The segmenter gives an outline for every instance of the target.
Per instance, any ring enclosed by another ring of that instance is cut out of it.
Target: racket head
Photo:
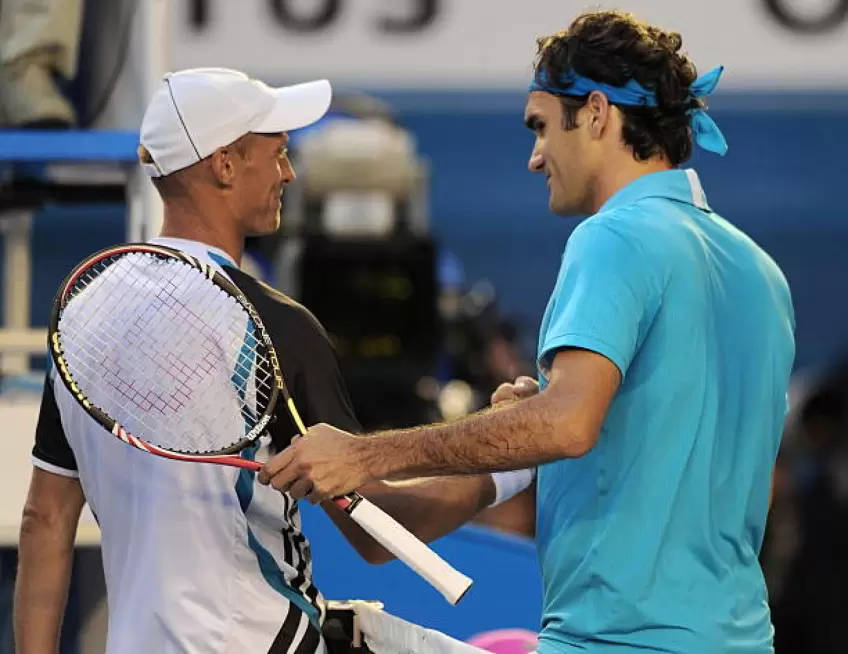
[[[60,286],[53,304],[48,329],[49,350],[59,377],[80,405],[105,429],[133,447],[171,458],[241,465],[241,457],[230,456],[253,444],[270,422],[280,393],[287,395],[275,348],[260,316],[247,298],[228,278],[209,265],[183,252],[159,245],[132,243],[103,249],[77,265]]]

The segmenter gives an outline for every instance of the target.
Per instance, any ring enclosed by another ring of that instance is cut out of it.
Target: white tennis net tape
[[[351,601],[331,603],[337,608],[349,608],[355,612],[354,629],[354,645],[359,632],[370,650],[375,654],[486,654],[485,650],[464,643],[439,632],[404,620],[382,610],[382,605],[378,602]]]

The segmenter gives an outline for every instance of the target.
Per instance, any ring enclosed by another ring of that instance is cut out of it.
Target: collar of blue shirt
[[[609,198],[600,209],[598,213],[631,204],[641,199],[651,197],[662,197],[693,205],[702,210],[710,211],[705,194],[697,174],[693,168],[668,170],[647,174],[635,180],[618,191]]]

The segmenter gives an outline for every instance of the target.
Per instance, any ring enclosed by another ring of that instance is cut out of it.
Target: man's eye
[[[279,157],[282,158],[287,158],[288,156],[288,148],[286,147],[282,147],[279,152]]]

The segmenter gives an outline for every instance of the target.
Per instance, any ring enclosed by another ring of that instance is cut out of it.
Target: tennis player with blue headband
[[[715,90],[722,68],[717,68],[699,79],[694,64],[682,53],[680,35],[635,19],[631,14],[601,10],[580,15],[567,30],[539,40],[535,72],[525,108],[525,123],[535,134],[528,168],[546,177],[552,212],[565,216],[589,216],[573,229],[540,327],[537,385],[526,377],[504,385],[493,395],[493,408],[450,423],[356,437],[320,424],[268,463],[260,477],[285,491],[293,485],[310,487],[309,500],[316,501],[365,486],[378,503],[381,483],[375,480],[455,475],[443,482],[440,501],[415,503],[415,511],[396,504],[391,513],[432,538],[468,518],[483,498],[500,502],[525,487],[531,488],[535,470],[536,533],[545,596],[538,654],[660,651],[680,654],[764,654],[774,651],[767,592],[758,560],[768,510],[771,475],[786,410],[786,392],[794,355],[794,318],[788,284],[772,258],[710,206],[695,170],[679,168],[691,155],[693,144],[723,155],[728,146],[701,98]],[[407,508],[427,482],[405,485]]]
[[[647,90],[636,79],[630,79],[622,86],[614,86],[582,76],[572,69],[552,81],[543,69],[538,71],[535,78],[529,87],[530,91],[542,91],[553,95],[576,96],[583,96],[595,91],[603,92],[610,103],[626,106],[643,107],[657,107],[659,103],[655,92]],[[696,144],[706,150],[722,155],[726,153],[728,148],[725,138],[715,122],[702,108],[693,108],[687,112],[690,117],[693,136]],[[724,69],[722,65],[697,79],[690,87],[691,97],[695,99],[710,95],[716,88]]]

